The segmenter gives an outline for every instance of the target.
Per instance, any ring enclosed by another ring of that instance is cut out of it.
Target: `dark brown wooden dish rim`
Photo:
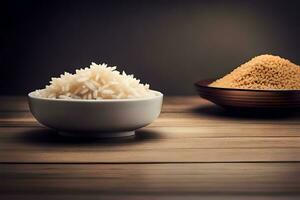
[[[299,94],[300,96],[300,90],[264,90],[246,89],[230,88],[212,87],[207,85],[209,84],[216,80],[217,79],[203,79],[205,80],[200,80],[194,83],[194,87],[195,86],[198,88],[202,88],[216,90],[233,91],[237,91],[254,92],[259,92],[264,93],[262,92],[283,93],[287,93],[291,94],[291,93],[295,94]]]

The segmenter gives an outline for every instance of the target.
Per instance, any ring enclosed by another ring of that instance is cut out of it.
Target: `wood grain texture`
[[[70,194],[64,195],[66,194],[54,194],[48,195],[47,193],[41,194],[4,194],[0,196],[4,199],[23,200],[41,199],[46,200],[64,200],[68,199],[91,200],[97,200],[101,199],[110,200],[128,199],[135,200],[182,200],[180,199],[189,200],[197,200],[201,199],[210,200],[266,200],[299,200],[300,196],[296,194],[236,194],[224,194],[220,193],[210,194],[192,194],[186,193],[181,195],[179,194],[171,195],[173,194],[137,194],[139,195],[131,194],[126,194],[115,192],[112,194],[95,194],[91,193],[87,194],[75,194],[77,195]]]
[[[120,194],[148,194],[153,195],[161,194],[176,195],[192,194],[196,195],[235,194],[259,195],[268,194],[279,194],[300,195],[300,163],[214,163],[200,164],[194,163],[192,164],[107,164],[103,165],[95,164],[47,164],[21,164],[17,165],[13,164],[0,164],[0,170],[1,181],[0,184],[0,193],[5,194],[40,194],[47,193],[48,195],[55,194],[112,194],[116,191]]]
[[[83,163],[87,162],[92,163],[111,163],[146,162],[150,163],[157,162],[218,162],[279,161],[300,161],[300,137],[289,137],[247,137],[244,135],[241,137],[218,137],[202,136],[198,132],[190,135],[185,133],[183,128],[181,132],[172,134],[172,132],[162,133],[158,127],[138,131],[135,137],[116,139],[97,140],[93,139],[71,139],[62,137],[56,134],[56,132],[45,128],[0,128],[0,162],[8,163],[26,162],[37,163],[43,162],[52,163]]]
[[[260,125],[299,125],[300,121],[300,116],[296,113],[292,115],[286,115],[279,113],[273,115],[267,116],[237,116],[230,113],[227,113],[220,108],[213,106],[211,111],[207,112],[207,111],[204,112],[200,111],[188,113],[161,113],[158,119],[156,119],[153,123],[148,126],[153,127],[153,126],[176,127],[182,126],[186,127],[189,126],[202,128],[201,127],[205,126],[227,126],[232,125],[236,127],[234,128],[239,128],[239,125],[254,126],[258,126],[258,130]],[[0,112],[0,127],[7,126],[40,126],[31,113],[27,112]]]
[[[44,127],[37,122],[29,112],[26,97],[0,97],[0,199],[33,199],[43,197],[43,199],[100,199],[197,199],[201,197],[207,199],[300,199],[300,113],[249,113],[244,114],[225,111],[198,97],[165,97],[162,113],[158,119],[150,125],[137,131],[136,137],[113,139],[66,138],[59,136],[56,131]]]
[[[277,113],[270,115],[238,115],[234,113],[229,113],[197,97],[184,98],[180,97],[170,97],[165,100],[163,112],[157,120],[147,127],[138,130],[136,137],[108,140],[80,140],[61,137],[54,131],[41,126],[28,111],[14,111],[13,109],[0,112],[0,163],[39,163],[43,162],[52,163],[139,163],[146,163],[195,162],[247,162],[300,161],[299,115]],[[24,103],[25,99],[11,98],[10,102],[15,102],[17,108],[21,108]],[[14,104],[3,103],[10,106]]]

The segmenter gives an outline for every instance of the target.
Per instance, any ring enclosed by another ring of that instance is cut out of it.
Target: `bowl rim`
[[[202,79],[204,80],[200,80],[194,83],[194,87],[195,86],[198,88],[204,88],[216,90],[233,91],[237,91],[254,92],[259,92],[263,93],[264,92],[281,93],[300,93],[300,90],[293,90],[289,89],[285,90],[272,89],[266,90],[250,89],[232,88],[230,88],[214,87],[207,85],[209,84],[218,79]]]
[[[160,92],[155,90],[150,90],[150,91],[155,93],[155,96],[145,97],[138,98],[124,99],[101,99],[97,100],[93,99],[54,99],[42,97],[38,97],[33,94],[37,91],[33,91],[29,93],[28,94],[28,98],[31,99],[35,99],[44,101],[63,102],[72,102],[85,103],[89,102],[90,103],[96,102],[100,103],[109,102],[127,102],[144,101],[151,100],[164,97],[163,96],[163,93]]]

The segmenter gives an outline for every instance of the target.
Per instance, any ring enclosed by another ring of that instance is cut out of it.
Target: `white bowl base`
[[[62,131],[58,131],[59,134],[63,136],[70,137],[87,137],[104,138],[111,138],[126,137],[135,135],[135,131],[131,131],[117,132],[74,132]]]

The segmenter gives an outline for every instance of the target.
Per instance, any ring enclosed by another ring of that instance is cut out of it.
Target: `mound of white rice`
[[[155,96],[155,93],[149,89],[149,84],[141,84],[139,80],[133,77],[133,75],[127,75],[124,71],[121,73],[117,71],[115,65],[114,67],[110,67],[105,64],[99,64],[92,63],[90,66],[83,69],[76,70],[76,74],[71,74],[66,72],[58,78],[52,78],[49,85],[47,85],[45,89],[37,90],[33,94],[38,97],[57,99],[117,99],[140,98],[144,97]]]

